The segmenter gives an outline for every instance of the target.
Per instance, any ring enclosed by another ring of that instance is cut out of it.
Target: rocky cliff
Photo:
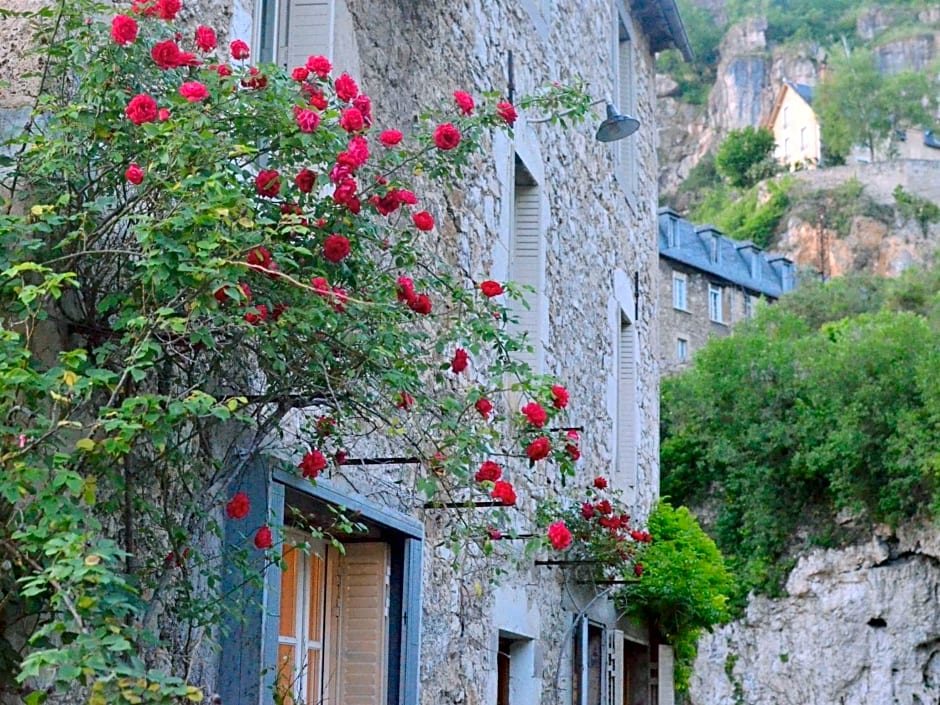
[[[940,533],[935,525],[925,525],[892,532],[886,529],[875,532],[870,541],[838,550],[818,550],[800,559],[786,583],[788,596],[781,599],[751,598],[745,616],[701,639],[689,696],[691,705],[935,705],[940,702]]]

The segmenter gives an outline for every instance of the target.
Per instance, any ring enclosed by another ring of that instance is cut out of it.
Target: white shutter
[[[336,705],[385,705],[387,692],[387,660],[389,581],[390,566],[388,544],[370,543],[346,544],[346,554],[340,559],[339,592],[339,629],[336,655]]]
[[[618,66],[617,107],[620,113],[635,116],[633,57],[632,43],[628,38],[618,40],[617,53]],[[627,138],[619,140],[614,143],[617,154],[617,176],[622,188],[627,194],[632,196],[636,190],[636,138]]]
[[[278,49],[279,62],[288,69],[305,64],[308,57],[312,55],[324,55],[330,57],[332,53],[331,38],[332,40],[333,4],[332,0],[284,0],[283,4],[284,10],[281,14],[283,29]]]
[[[616,436],[617,442],[616,481],[615,486],[622,489],[635,487],[637,475],[637,447],[636,397],[637,393],[636,354],[634,327],[626,321],[621,321],[618,345],[617,394],[617,421]]]
[[[540,205],[539,191],[537,186],[517,183],[515,187],[513,225],[512,253],[510,269],[510,278],[518,284],[534,287],[535,293],[525,292],[528,308],[519,303],[514,302],[513,313],[518,319],[516,333],[525,333],[534,350],[538,348],[541,292],[540,251]],[[517,355],[517,359],[526,362],[537,372],[535,352],[522,352]]]
[[[605,686],[604,705],[623,705],[624,701],[624,633],[619,630],[607,630]]]
[[[655,705],[675,705],[674,676],[674,653],[672,647],[667,645],[659,645],[658,650],[658,703]]]

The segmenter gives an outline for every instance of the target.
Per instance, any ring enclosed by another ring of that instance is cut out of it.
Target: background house
[[[785,81],[779,91],[766,124],[773,133],[776,145],[774,155],[778,162],[791,169],[800,168],[814,168],[820,165],[821,153],[820,124],[812,107],[813,95],[813,88],[806,84]]]
[[[582,77],[594,97],[611,96],[620,111],[638,117],[641,129],[627,140],[603,145],[593,138],[595,124],[565,130],[522,113],[511,138],[497,135],[456,192],[444,195],[432,207],[439,225],[433,246],[466,272],[533,286],[528,309],[519,309],[519,325],[535,346],[526,359],[537,371],[557,375],[571,392],[571,423],[581,433],[580,486],[602,474],[624,493],[638,524],[658,496],[657,254],[654,248],[657,198],[656,123],[652,54],[675,45],[688,57],[689,45],[673,0],[605,0],[482,4],[462,13],[444,5],[332,0],[309,2],[263,0],[255,7],[236,14],[232,31],[260,48],[262,58],[292,68],[314,53],[332,56],[339,70],[353,71],[374,102],[381,126],[408,126],[425,104],[452,105],[452,91],[495,91],[511,99],[549,82]],[[489,702],[497,705],[672,703],[672,653],[646,625],[623,621],[605,595],[572,566],[538,565],[510,546],[497,587],[482,556],[453,554],[442,538],[460,510],[432,509],[393,482],[408,470],[392,463],[334,468],[311,487],[274,458],[234,481],[270,518],[290,524],[293,513],[313,518],[338,505],[356,510],[369,533],[339,550],[314,544],[310,555],[286,554],[284,566],[268,566],[264,585],[252,594],[265,608],[249,615],[224,643],[214,686],[224,703],[270,703],[278,669],[290,668],[305,703],[392,705]],[[519,461],[507,460],[506,469],[522,498],[557,487],[557,479]],[[520,500],[511,527],[523,534],[532,528],[531,503]],[[384,455],[362,446],[351,450],[355,458]],[[298,525],[293,541],[305,541]]]
[[[774,301],[796,285],[794,264],[786,257],[765,252],[753,243],[734,240],[725,236],[712,225],[696,226],[669,208],[660,208],[659,213],[659,256],[660,354],[661,368],[664,373],[677,371],[690,362],[694,353],[712,337],[729,335],[734,324],[751,317],[759,300]]]

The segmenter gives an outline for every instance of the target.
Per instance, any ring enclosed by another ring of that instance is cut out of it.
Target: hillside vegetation
[[[940,516],[940,267],[927,270],[909,271],[897,280],[857,277],[838,279],[826,285],[806,284],[771,307],[762,307],[753,321],[735,330],[735,336],[713,340],[695,356],[694,364],[685,374],[664,380],[662,398],[662,493],[674,502],[701,507],[705,523],[736,574],[742,598],[749,590],[777,594],[797,552],[809,546],[835,546],[874,523],[896,524],[917,515]]]

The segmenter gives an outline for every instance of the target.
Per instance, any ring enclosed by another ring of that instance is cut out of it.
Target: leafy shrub
[[[748,187],[773,174],[777,167],[773,154],[775,143],[773,133],[766,127],[756,128],[749,126],[740,130],[732,130],[719,146],[716,153],[715,162],[717,170],[733,187]]]
[[[906,220],[913,219],[919,224],[923,235],[927,237],[929,224],[940,221],[940,207],[928,199],[906,192],[899,183],[893,191],[897,212]]]

